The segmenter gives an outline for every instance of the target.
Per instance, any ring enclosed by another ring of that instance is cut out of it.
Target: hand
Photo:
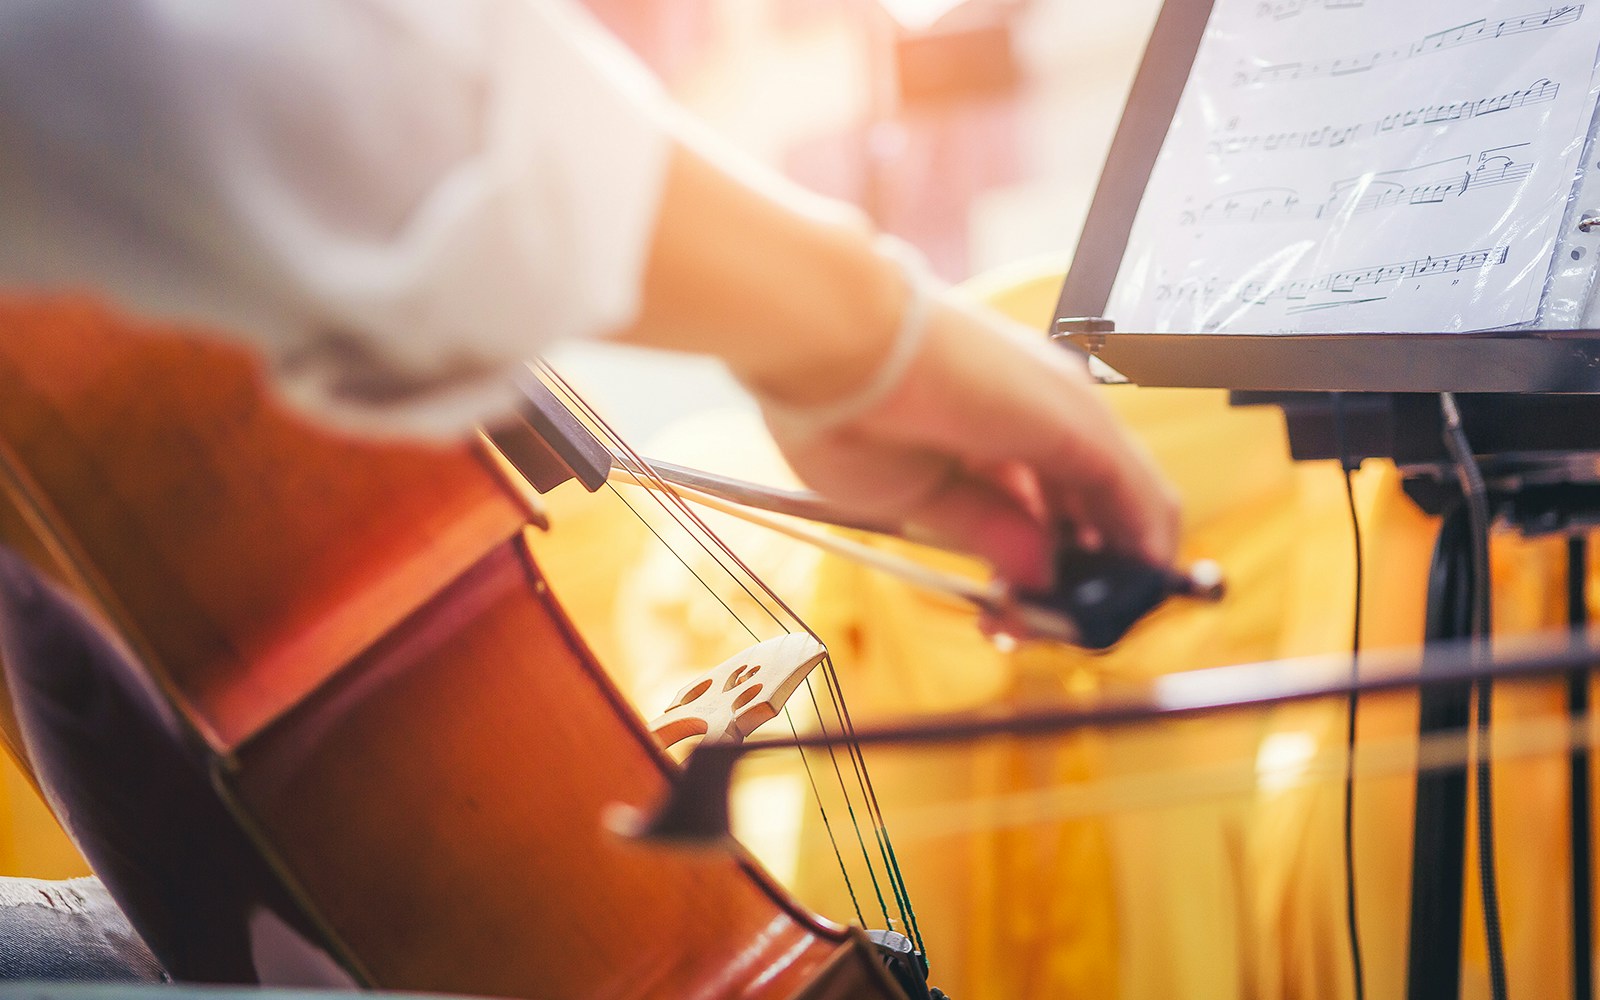
[[[1138,555],[1158,566],[1169,565],[1175,554],[1178,518],[1175,496],[1140,445],[1127,434],[1100,398],[1082,360],[1033,332],[945,292],[935,293],[924,341],[900,383],[878,404],[842,425],[819,431],[785,417],[786,407],[772,407],[768,416],[775,438],[800,477],[820,491],[868,513],[906,523],[913,538],[977,554],[990,562],[1001,576],[1022,587],[1048,586],[1060,525],[1072,532],[1077,545],[1093,550],[1106,546]]]
[[[1171,491],[1098,397],[1081,361],[1033,332],[927,284],[912,286],[905,264],[883,254],[868,222],[858,212],[796,192],[775,176],[730,169],[724,158],[684,142],[672,152],[637,316],[613,335],[622,342],[716,355],[764,402],[777,440],[801,478],[837,500],[903,523],[919,538],[986,557],[1006,580],[1028,589],[1048,586],[1059,523],[1066,522],[1084,547],[1112,546],[1165,567],[1176,545],[1176,507]],[[882,372],[912,295],[931,295],[922,338],[904,376],[870,408],[821,431],[806,417],[858,392]]]

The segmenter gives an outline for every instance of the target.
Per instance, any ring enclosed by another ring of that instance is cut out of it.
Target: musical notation
[[[1328,11],[1359,8],[1365,6],[1365,0],[1264,0],[1257,5],[1256,16],[1261,19],[1282,20],[1298,16],[1310,8],[1316,7]]]
[[[1454,197],[1523,183],[1537,164],[1518,161],[1517,156],[1532,144],[1517,143],[1408,168],[1364,173],[1332,181],[1330,195],[1320,202],[1308,202],[1297,187],[1267,186],[1232,191],[1204,203],[1200,209],[1185,208],[1179,215],[1179,225],[1234,225],[1353,217],[1386,209],[1442,205]]]
[[[1179,224],[1183,226],[1252,224],[1301,218],[1304,214],[1303,199],[1298,189],[1278,186],[1267,186],[1230,192],[1207,202],[1199,209],[1186,209],[1179,215]]]
[[[1543,76],[1524,87],[1497,95],[1449,103],[1425,105],[1388,114],[1370,121],[1343,125],[1328,125],[1304,130],[1235,135],[1227,134],[1215,135],[1207,142],[1206,152],[1213,155],[1229,156],[1333,148],[1418,128],[1463,121],[1555,101],[1560,93],[1560,85]]]
[[[1213,331],[1284,333],[1341,328],[1401,331],[1443,331],[1517,327],[1537,323],[1554,301],[1545,297],[1578,179],[1600,168],[1600,156],[1583,159],[1595,136],[1593,87],[1600,86],[1600,15],[1583,2],[1562,4],[1539,0],[1412,0],[1406,3],[1341,0],[1216,0],[1176,113],[1146,187],[1106,309],[1121,325],[1160,332]],[[1595,264],[1600,256],[1562,253],[1562,275]],[[1358,261],[1390,261],[1369,267],[1344,267]]]
[[[1517,162],[1510,152],[1528,147],[1527,142],[1480,152],[1477,157],[1463,156],[1403,170],[1389,171],[1335,181],[1333,198],[1319,209],[1319,216],[1339,214],[1356,215],[1392,207],[1436,205],[1473,191],[1520,183],[1530,175],[1535,164]]]
[[[1340,57],[1309,62],[1294,61],[1237,70],[1233,77],[1233,86],[1240,87],[1277,83],[1324,77],[1335,77],[1368,72],[1380,66],[1391,65],[1467,45],[1490,41],[1533,31],[1557,28],[1575,23],[1582,19],[1585,4],[1568,4],[1514,17],[1496,20],[1480,19],[1430,33],[1408,44],[1387,49],[1376,49]]]
[[[1214,275],[1205,279],[1189,278],[1177,282],[1156,284],[1151,291],[1157,303],[1189,303],[1208,305],[1225,299],[1252,306],[1266,305],[1276,300],[1286,300],[1285,314],[1382,301],[1388,294],[1356,297],[1365,287],[1376,291],[1379,286],[1415,279],[1435,278],[1502,265],[1509,259],[1509,248],[1499,247],[1439,256],[1430,255],[1400,262],[1344,269],[1309,278],[1284,281],[1266,281],[1256,280],[1225,282]],[[1323,295],[1337,297],[1308,301]]]
[[[1364,286],[1374,286],[1416,278],[1437,277],[1506,264],[1509,254],[1508,247],[1482,249],[1442,257],[1428,256],[1403,262],[1339,271],[1307,281],[1291,281],[1275,287],[1248,283],[1239,290],[1240,301],[1259,304],[1279,296],[1292,301],[1304,300],[1316,293],[1346,294],[1358,291]],[[1290,313],[1340,304],[1336,302],[1292,305],[1285,311]]]

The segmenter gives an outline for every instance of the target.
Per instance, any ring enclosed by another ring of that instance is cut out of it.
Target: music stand
[[[1567,530],[1600,522],[1600,484],[1594,480],[1595,463],[1574,458],[1600,455],[1600,330],[1502,330],[1478,333],[1340,332],[1275,334],[1120,332],[1105,312],[1138,212],[1212,14],[1212,0],[1165,2],[1151,34],[1058,301],[1051,335],[1059,342],[1099,358],[1126,380],[1143,386],[1229,389],[1236,405],[1275,404],[1285,409],[1294,459],[1338,459],[1350,467],[1369,457],[1392,458],[1406,474],[1407,492],[1431,513],[1447,512],[1460,498],[1449,481],[1437,393],[1456,393],[1471,449],[1486,470],[1515,472],[1497,485],[1500,510],[1525,530]],[[1459,997],[1466,784],[1465,770],[1418,778],[1408,971],[1408,997]],[[1593,995],[1587,752],[1572,755],[1573,923],[1573,995],[1587,1000]],[[1461,522],[1447,519],[1435,557],[1446,585],[1429,589],[1429,641],[1449,636],[1447,605],[1468,601]],[[1467,691],[1433,688],[1422,693],[1420,730],[1425,733],[1467,724]],[[1569,547],[1569,615],[1575,628],[1587,624],[1582,539],[1574,536]],[[1587,712],[1587,677],[1569,683],[1569,711],[1579,718]],[[1600,229],[1600,219],[1578,218],[1578,230]]]

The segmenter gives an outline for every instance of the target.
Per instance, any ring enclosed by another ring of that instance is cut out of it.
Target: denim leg
[[[92,877],[53,882],[22,878],[0,878],[0,980],[52,980],[162,982],[165,978],[159,965],[100,883]]]

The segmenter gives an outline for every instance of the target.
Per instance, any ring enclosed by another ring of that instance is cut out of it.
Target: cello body
[[[173,851],[172,845],[118,842],[137,795],[112,804],[92,775],[91,732],[52,739],[50,718],[28,707],[50,689],[13,692],[35,768],[72,834],[128,912],[159,914],[158,957],[212,979],[273,980],[284,963],[264,959],[288,938],[318,956],[289,978],[314,979],[320,966],[365,986],[523,997],[901,997],[863,936],[803,911],[744,854],[664,851],[621,841],[602,825],[607,806],[653,802],[674,769],[564,616],[526,545],[530,517],[518,490],[475,449],[350,440],[308,425],[276,404],[246,353],[216,342],[136,324],[89,300],[0,301],[0,530],[107,635],[83,637],[85,662],[116,660],[118,714],[131,714],[149,748],[124,750],[165,817],[131,824],[146,841],[214,827],[234,862],[177,890],[170,879],[120,877],[129,853]],[[183,956],[184,920],[232,926],[241,957],[226,968],[199,968]],[[8,672],[49,679],[51,638],[13,640],[5,649],[45,650],[32,665],[7,662]],[[3,626],[20,633],[51,615],[14,613]]]

